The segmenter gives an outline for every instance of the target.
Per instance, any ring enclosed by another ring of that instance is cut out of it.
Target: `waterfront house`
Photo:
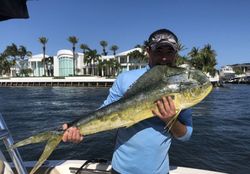
[[[45,73],[45,71],[43,63],[43,54],[38,54],[31,56],[28,60],[29,64],[29,68],[31,68],[33,73],[32,72],[31,76],[39,77],[44,75]],[[47,58],[50,56],[46,55],[45,54],[45,58]]]
[[[147,64],[147,62],[135,61],[135,58],[128,55],[134,51],[142,51],[141,48],[135,48],[119,53],[115,55],[109,55],[105,56],[101,55],[96,60],[92,59],[90,62],[86,61],[83,53],[75,52],[75,60],[73,60],[73,51],[65,49],[59,50],[55,56],[51,56],[45,55],[45,68],[44,65],[43,58],[43,54],[32,55],[29,59],[29,68],[31,68],[33,72],[30,76],[37,76],[35,77],[46,76],[57,76],[64,77],[76,75],[77,76],[90,76],[88,75],[97,76],[107,76],[116,75],[121,72],[145,67]],[[117,62],[120,70],[118,72],[118,68],[113,65]],[[48,61],[50,57],[54,61]],[[74,66],[75,68],[75,74],[74,71]]]

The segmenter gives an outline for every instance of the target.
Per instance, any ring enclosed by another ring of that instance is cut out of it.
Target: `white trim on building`
[[[73,53],[71,50],[63,49],[57,52],[56,56],[53,56],[53,75],[56,76],[71,76],[74,74],[73,71]],[[142,51],[140,48],[134,48],[114,55],[100,56],[101,61],[107,60],[108,61],[112,59],[116,59],[120,65],[121,69],[121,71],[126,71],[137,68],[141,68],[145,66],[146,66],[147,63],[133,63],[128,55],[130,53],[137,50]],[[89,75],[90,70],[91,66],[86,64],[88,63],[84,63],[84,54],[79,52],[75,52],[75,75]],[[33,76],[43,76],[44,74],[44,69],[42,59],[43,61],[43,54],[38,54],[29,58],[29,66],[33,71]],[[104,70],[99,74],[97,74],[97,68],[98,62],[93,62],[92,60],[92,65],[95,65],[94,75],[98,75],[105,76]],[[45,55],[46,58],[49,58],[49,55]]]
[[[33,76],[39,77],[44,75],[44,66],[42,60],[43,62],[43,54],[39,54],[31,56],[28,60],[29,64],[29,69],[30,67],[33,71]],[[50,56],[46,55],[45,54],[45,58],[47,58]]]

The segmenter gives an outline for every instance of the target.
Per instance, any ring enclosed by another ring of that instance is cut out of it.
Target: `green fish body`
[[[165,65],[160,65],[153,68],[144,74],[132,85],[121,99],[113,103],[88,114],[68,124],[74,126],[80,129],[80,133],[83,135],[88,135],[121,127],[128,127],[141,121],[148,118],[153,117],[152,110],[157,109],[155,102],[165,96],[171,96],[175,105],[176,111],[176,115],[170,123],[173,124],[181,110],[192,107],[204,99],[212,90],[212,85],[204,73],[198,70],[173,67],[169,67]],[[56,146],[60,143],[63,133],[62,131],[51,131],[42,133],[23,140],[15,144],[14,147],[17,147],[32,143],[37,143],[48,139],[48,142],[43,153],[35,166],[31,172],[34,173],[50,155]]]

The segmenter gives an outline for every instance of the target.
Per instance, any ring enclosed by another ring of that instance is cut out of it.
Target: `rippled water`
[[[249,173],[250,169],[250,104],[250,85],[228,85],[223,88],[215,88],[213,91],[204,101],[193,108],[193,118],[194,130],[191,141],[185,142],[174,141],[171,147],[170,154],[170,163],[174,165],[192,167],[220,171],[230,173],[240,173],[244,174]],[[0,111],[3,115],[8,126],[12,133],[14,140],[19,140],[32,134],[44,130],[61,125],[62,123],[71,121],[99,107],[108,94],[108,88],[79,88],[69,87],[37,88],[27,87],[11,88],[0,88]],[[85,138],[85,141],[79,144],[63,143],[54,151],[50,159],[83,159],[102,158],[111,159],[114,143],[115,131],[111,131],[93,135]],[[24,160],[37,160],[43,149],[43,145],[40,144],[36,145],[30,145],[19,149]],[[1,149],[5,148],[1,143]]]

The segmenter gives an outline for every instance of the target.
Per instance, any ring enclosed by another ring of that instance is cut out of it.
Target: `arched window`
[[[59,76],[68,76],[73,75],[73,59],[69,57],[60,57],[59,60]]]

